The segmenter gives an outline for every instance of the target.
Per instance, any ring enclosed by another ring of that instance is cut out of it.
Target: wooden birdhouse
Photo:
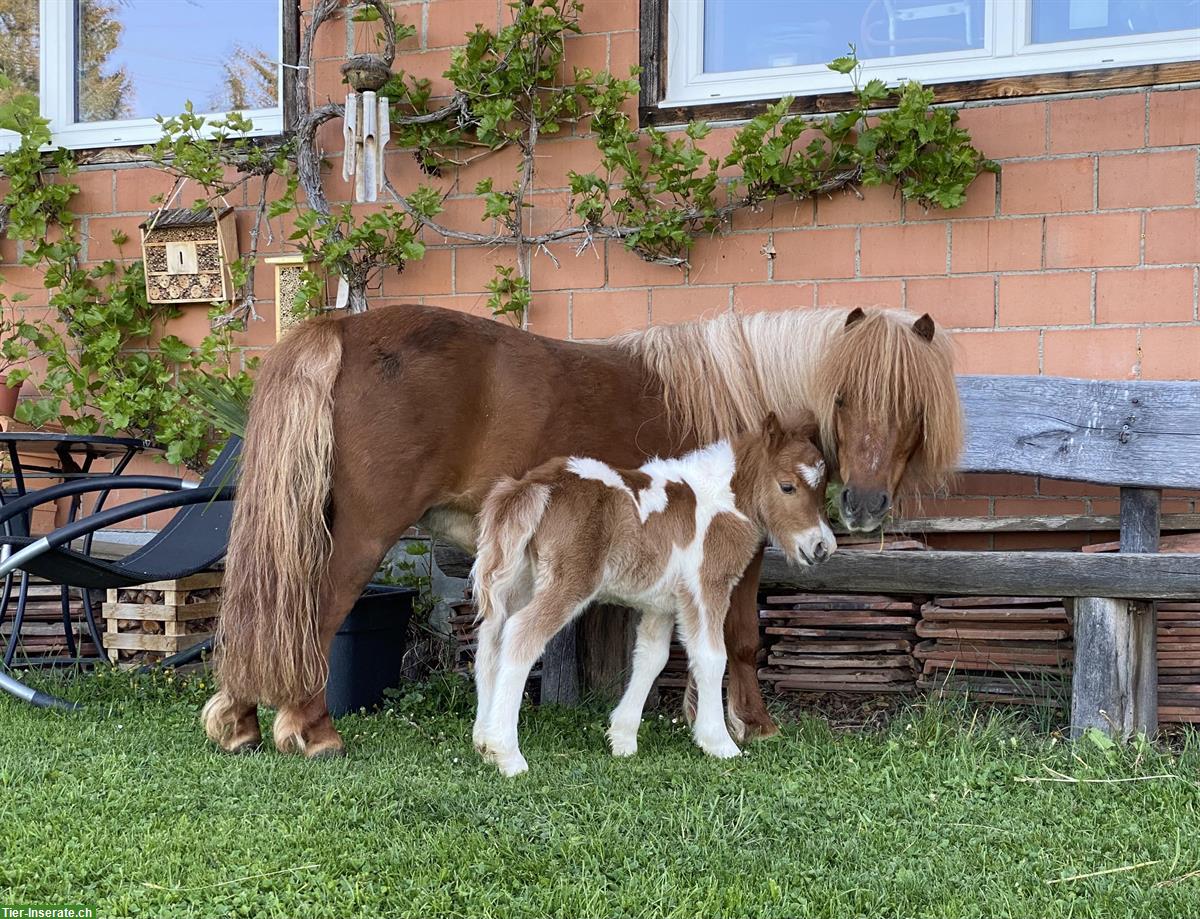
[[[239,257],[234,209],[229,207],[222,210],[210,209],[198,211],[189,208],[169,209],[154,212],[140,225],[148,300],[153,303],[194,303],[228,300],[235,296],[229,265]]]
[[[306,270],[318,271],[317,262],[308,262],[301,254],[290,254],[280,256],[268,257],[263,260],[274,267],[275,277],[276,338],[280,338],[291,328],[304,321],[306,316],[296,312],[295,305],[296,297],[302,286],[302,273]],[[310,307],[319,308],[325,306],[325,291],[323,285]]]

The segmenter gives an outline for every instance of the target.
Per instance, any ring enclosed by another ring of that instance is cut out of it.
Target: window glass
[[[1031,42],[1035,44],[1174,31],[1200,28],[1200,2],[1196,0],[1031,0]]]
[[[39,87],[39,0],[0,0],[0,72],[13,82],[13,91],[24,91],[37,92]]]
[[[960,52],[983,47],[985,0],[952,0],[946,3],[923,0],[722,0],[704,0],[704,72],[720,72],[824,64],[847,52],[849,42],[855,45],[860,59]]]
[[[80,123],[178,114],[189,99],[198,111],[217,112],[276,107],[279,96],[277,59],[281,27],[279,0],[76,0],[77,45],[76,82],[76,117]]]

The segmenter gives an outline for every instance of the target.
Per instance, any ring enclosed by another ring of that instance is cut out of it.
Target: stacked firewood
[[[767,658],[759,673],[760,679],[780,690],[892,693],[912,691],[915,687],[915,666],[912,653],[920,601],[909,596],[792,594],[761,597],[760,619]]]
[[[940,597],[924,605],[916,631],[921,640],[913,652],[922,667],[918,687],[940,693],[967,693],[975,699],[1008,703],[1064,705],[1069,699],[1072,656],[1071,621],[1061,601],[1045,598],[1011,597]]]
[[[217,622],[222,571],[202,573],[179,579],[151,583],[137,587],[108,590],[108,601],[103,606],[105,623],[104,644],[111,662],[132,665],[156,661],[184,650],[213,636]]]
[[[477,610],[473,599],[468,597],[460,600],[449,602],[451,614],[448,618],[448,622],[453,649],[454,671],[473,679],[478,642]],[[541,679],[541,665],[539,660],[532,669],[526,689],[532,692]]]
[[[17,661],[23,657],[45,659],[68,658],[70,654],[63,622],[61,591],[60,586],[39,582],[31,582],[28,587],[25,611],[16,650]],[[86,627],[82,601],[77,590],[71,590],[68,605],[68,612],[77,655],[83,657],[95,657],[98,653]],[[20,579],[14,578],[4,619],[0,626],[0,649],[7,647],[13,631],[17,609]]]
[[[1159,698],[1158,718],[1160,722],[1200,723],[1200,601],[1159,601],[1158,606],[1158,629],[1157,633]]]

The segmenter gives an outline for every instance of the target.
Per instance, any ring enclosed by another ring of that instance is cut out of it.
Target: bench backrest
[[[965,408],[967,435],[959,470],[963,472],[1027,474],[1106,485],[1152,488],[1200,488],[1200,382],[1098,381],[1038,376],[959,376],[958,385]]]

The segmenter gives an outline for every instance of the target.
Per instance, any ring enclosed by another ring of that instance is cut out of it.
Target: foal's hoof
[[[609,732],[608,739],[613,756],[623,758],[630,757],[636,754],[638,748],[636,735],[630,736],[626,734],[615,733]]]
[[[731,738],[726,738],[713,741],[698,741],[699,746],[708,755],[720,759],[729,759],[741,755],[741,751]]]
[[[259,752],[262,748],[262,739],[259,737],[244,740],[233,744],[223,751],[233,755],[247,755]]]
[[[519,753],[502,758],[496,758],[496,765],[503,776],[508,777],[513,777],[524,773],[528,771],[528,765],[522,754]]]

